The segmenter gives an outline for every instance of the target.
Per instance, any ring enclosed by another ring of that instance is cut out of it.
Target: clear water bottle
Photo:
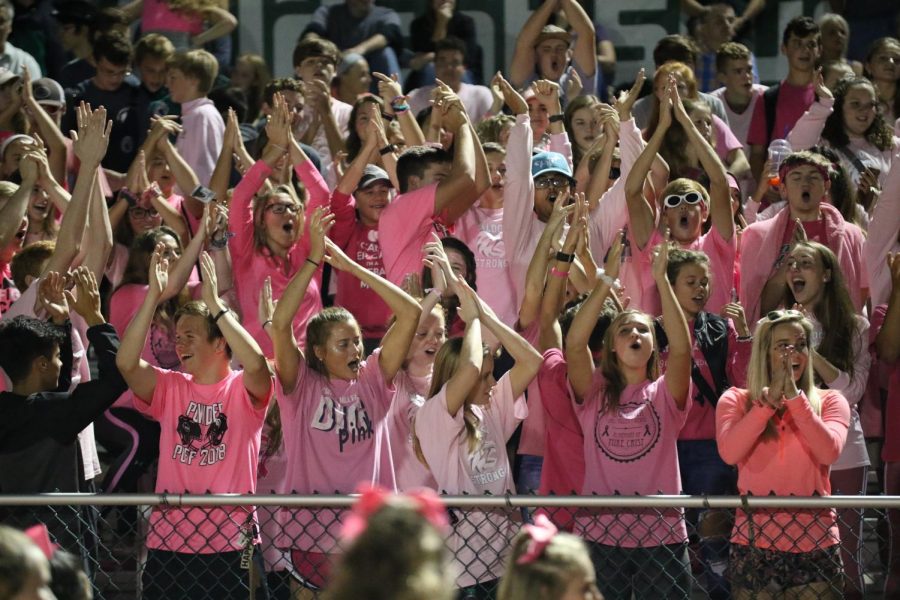
[[[780,185],[780,178],[778,174],[781,163],[785,158],[793,152],[791,145],[786,139],[776,139],[771,142],[768,148],[768,158],[770,165],[770,172],[765,174],[769,179],[769,185],[773,187]]]

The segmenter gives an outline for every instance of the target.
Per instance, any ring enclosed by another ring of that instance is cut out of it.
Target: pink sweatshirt
[[[279,299],[293,276],[303,265],[309,253],[309,240],[306,228],[302,236],[290,250],[286,260],[273,256],[266,247],[259,250],[255,247],[252,199],[272,170],[262,161],[257,161],[244,176],[233,192],[229,218],[229,229],[235,235],[230,244],[234,275],[234,283],[241,312],[242,325],[257,342],[267,357],[273,356],[273,347],[270,338],[263,330],[258,317],[259,294],[267,277],[271,277],[273,299]],[[316,207],[328,205],[330,193],[323,180],[310,161],[305,161],[294,168],[306,187],[309,197],[305,210],[307,223]],[[322,307],[320,292],[321,274],[320,269],[311,281],[293,322],[294,336],[303,348],[306,334],[306,324]]]
[[[505,446],[518,424],[529,412],[523,395],[514,399],[510,379],[507,373],[495,385],[489,406],[473,406],[481,436],[474,451],[470,451],[464,420],[464,409],[460,408],[454,417],[448,413],[445,385],[438,394],[427,400],[417,413],[414,428],[423,453],[440,490],[448,494],[461,494],[502,496],[516,491]],[[456,523],[448,543],[459,571],[457,585],[462,587],[499,578],[504,572],[504,555],[519,526],[511,520],[512,513],[500,510],[489,511],[469,510],[463,519]]]
[[[256,408],[244,385],[242,371],[230,371],[226,377],[214,384],[197,384],[189,374],[155,368],[157,381],[151,404],[135,395],[135,406],[141,412],[160,423],[159,466],[155,488],[155,493],[233,493],[256,493],[258,455],[262,428],[267,406]],[[256,517],[253,507],[207,508],[155,507],[151,515],[147,548],[179,552],[205,554],[243,550],[243,532],[255,527]]]
[[[740,265],[740,295],[748,323],[754,323],[759,319],[761,292],[772,273],[788,227],[791,223],[789,206],[785,208],[773,218],[751,224],[741,234]],[[845,222],[839,211],[823,201],[819,207],[825,221],[826,244],[836,255],[841,267],[856,310],[861,311],[866,299],[869,285],[865,257],[863,252],[864,234],[857,226]]]
[[[720,455],[726,463],[738,466],[738,487],[740,494],[790,496],[831,495],[829,473],[831,464],[837,459],[845,442],[850,418],[849,406],[841,394],[832,390],[818,390],[821,400],[821,416],[816,414],[803,393],[785,402],[786,410],[779,416],[771,408],[754,405],[747,410],[748,390],[731,388],[719,400],[716,412],[717,442]],[[731,542],[749,546],[753,534],[753,546],[787,552],[808,552],[839,543],[834,510],[803,510],[787,511],[759,509],[754,511],[752,532],[745,513],[739,509]],[[761,435],[772,417],[778,434],[776,439],[761,439]]]
[[[900,238],[897,233],[900,228],[900,152],[895,150],[890,169],[885,178],[881,194],[872,214],[864,247],[871,296],[873,306],[887,303],[890,294],[891,284],[890,273],[886,263],[886,258],[889,252],[900,252]]]

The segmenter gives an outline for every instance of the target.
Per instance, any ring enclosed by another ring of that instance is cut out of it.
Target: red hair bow
[[[525,552],[516,560],[516,564],[528,564],[533,562],[541,556],[546,548],[558,532],[557,527],[551,522],[547,516],[543,514],[539,514],[535,519],[535,523],[523,526],[523,530],[530,538]]]
[[[342,531],[342,537],[348,541],[352,541],[365,531],[370,517],[381,509],[389,500],[394,495],[382,487],[365,485],[357,489],[361,496],[353,506],[350,513],[344,520]],[[446,509],[437,494],[432,490],[425,488],[402,494],[415,505],[416,511],[420,514],[433,526],[443,534],[449,532],[449,520]]]

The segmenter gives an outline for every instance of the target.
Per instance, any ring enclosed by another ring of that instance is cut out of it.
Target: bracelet
[[[396,147],[394,144],[390,143],[380,149],[379,152],[380,155],[383,156],[396,151]]]
[[[737,341],[752,341],[753,339],[753,335],[751,334],[752,335],[742,336],[737,336]]]
[[[211,250],[221,250],[227,247],[229,238],[236,236],[233,232],[227,231],[222,235],[218,237],[212,238],[209,244]]]
[[[270,324],[273,322],[272,319],[266,319],[262,324],[262,328],[265,329],[266,325]]]
[[[391,105],[402,103],[406,103],[408,100],[409,96],[407,95],[398,95],[393,98],[390,102]]]
[[[288,152],[288,148],[284,147],[281,146],[270,141],[269,144],[273,147],[278,150],[283,154]]]
[[[573,263],[575,259],[575,255],[562,252],[561,250],[556,253],[556,260],[562,262]]]
[[[557,114],[552,115],[548,118],[550,123],[563,122],[564,120],[564,115],[563,113],[559,113]]]
[[[551,268],[550,273],[552,276],[557,277],[563,279],[567,279],[568,277],[568,272],[558,270],[556,267],[552,267],[554,268]]]
[[[320,263],[315,261],[310,258],[306,258],[306,262],[307,262],[313,265],[317,268],[319,268],[320,264]]]
[[[406,112],[410,110],[410,107],[408,103],[401,104],[396,105],[392,104],[391,107],[395,114]]]
[[[213,319],[213,323],[216,324],[221,317],[230,312],[230,308],[226,307],[220,311],[219,312]]]

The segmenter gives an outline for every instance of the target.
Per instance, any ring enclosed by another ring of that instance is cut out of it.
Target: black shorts
[[[249,579],[249,571],[241,568],[241,551],[206,554],[192,554],[149,549],[146,564],[142,573],[143,600],[246,600],[250,596]]]

